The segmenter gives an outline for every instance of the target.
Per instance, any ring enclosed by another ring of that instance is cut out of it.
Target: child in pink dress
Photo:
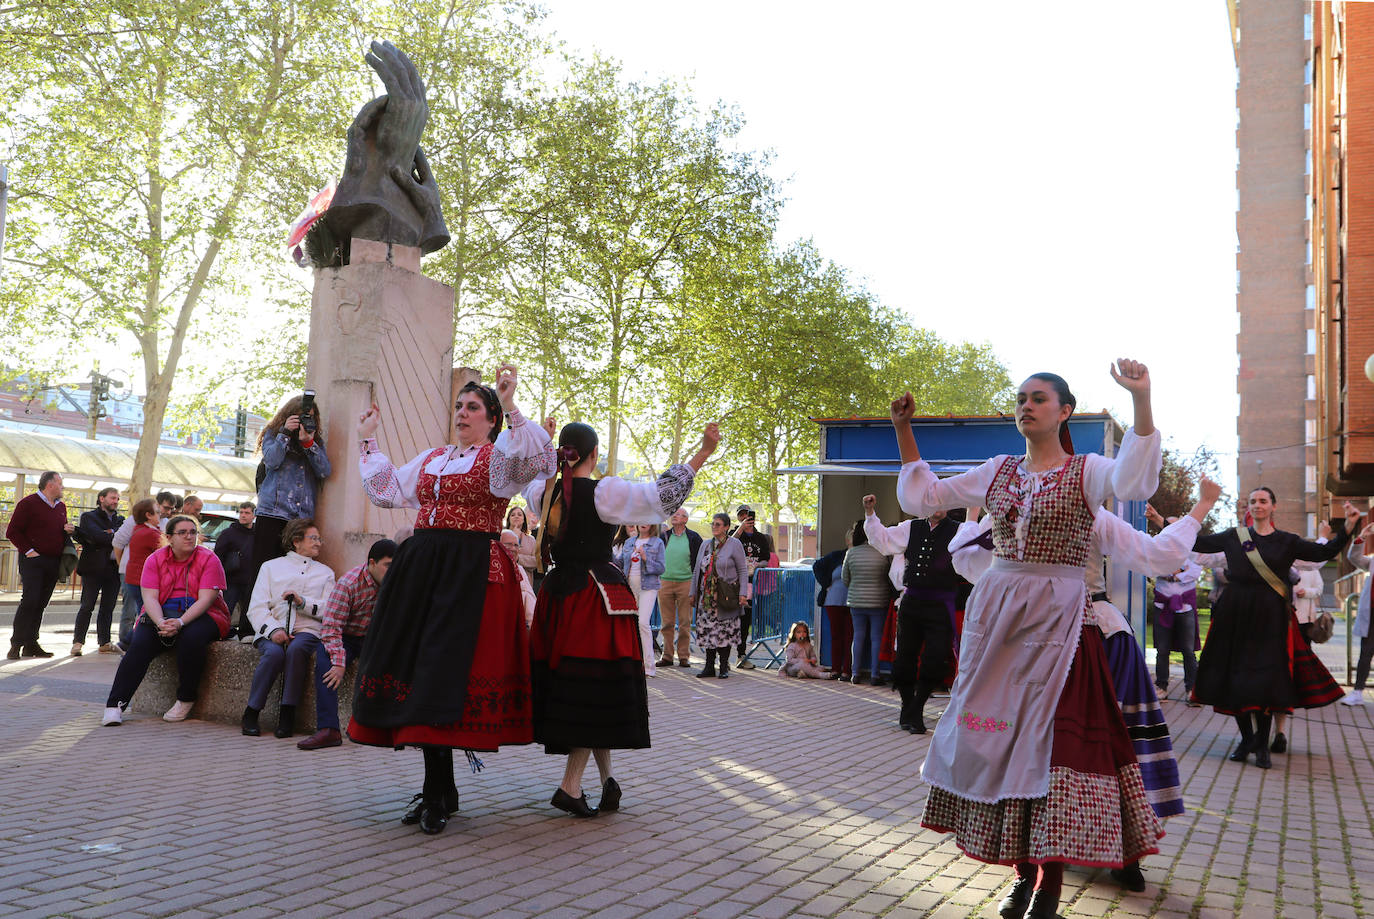
[[[779,673],[783,676],[802,678],[829,679],[834,676],[821,669],[818,664],[818,656],[810,637],[809,628],[804,622],[798,621],[791,628],[784,651],[786,660]]]

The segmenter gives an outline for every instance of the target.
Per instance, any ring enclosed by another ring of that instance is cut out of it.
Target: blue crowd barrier
[[[798,621],[806,622],[814,635],[817,631],[816,582],[811,568],[760,568],[755,571],[753,579],[751,641],[748,650],[749,656],[761,648],[771,658],[764,668],[780,667],[784,661],[783,650],[792,624]]]

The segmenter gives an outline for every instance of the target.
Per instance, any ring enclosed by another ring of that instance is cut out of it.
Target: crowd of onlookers
[[[81,597],[70,654],[81,656],[93,616],[99,653],[122,655],[105,707],[103,724],[117,725],[153,660],[166,649],[174,651],[177,674],[176,702],[163,716],[166,721],[183,721],[192,710],[211,644],[220,640],[251,642],[259,654],[241,724],[244,735],[260,735],[259,718],[279,677],[283,686],[275,736],[291,737],[308,679],[315,679],[316,733],[298,743],[303,750],[337,746],[342,742],[337,701],[345,670],[359,654],[386,571],[409,529],[371,545],[366,563],[339,574],[318,560],[323,542],[314,517],[321,484],[332,472],[324,447],[318,407],[303,408],[299,396],[285,404],[260,435],[256,501],[239,503],[234,521],[217,531],[212,548],[203,543],[201,498],[164,492],[137,500],[122,516],[119,490],[106,487],[74,526],[68,522],[59,472],[44,472],[37,491],[17,502],[6,535],[18,550],[22,591],[8,657],[53,657],[37,643],[42,614],[58,581],[74,567],[81,580]],[[779,564],[771,539],[757,528],[755,511],[741,504],[734,516],[716,514],[707,538],[688,528],[688,512],[680,508],[669,520],[622,528],[611,550],[637,598],[645,675],[669,666],[689,667],[693,626],[707,662],[698,676],[727,678],[732,650],[741,670],[755,667],[746,657],[752,624],[751,580],[756,569]],[[833,629],[839,607],[875,658],[886,604],[884,557],[858,550],[834,576],[840,596],[825,598]],[[537,561],[538,521],[530,508],[511,506],[499,539],[516,565],[529,622],[542,576]],[[803,657],[786,671],[792,675],[820,675],[808,634]],[[719,595],[736,597],[703,617],[696,601],[707,590]],[[850,676],[848,646],[834,675]],[[662,621],[657,637],[649,624],[656,606]]]

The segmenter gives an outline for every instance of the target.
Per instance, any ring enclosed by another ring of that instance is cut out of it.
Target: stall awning
[[[875,460],[869,461],[856,460],[852,461],[828,462],[811,465],[778,468],[774,474],[786,475],[799,474],[814,474],[856,476],[897,476],[901,463],[884,460]],[[983,460],[930,460],[930,466],[938,477],[947,477],[968,471],[982,464]]]

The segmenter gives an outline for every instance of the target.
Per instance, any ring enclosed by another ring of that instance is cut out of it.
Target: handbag
[[[1330,640],[1334,631],[1334,615],[1328,610],[1322,610],[1311,624],[1308,636],[1313,643],[1324,643]]]
[[[707,569],[702,577],[709,582],[714,581],[714,604],[716,612],[721,618],[730,619],[739,614],[740,608],[740,588],[738,584],[732,584],[715,574],[716,557],[720,547],[716,546],[712,548]]]

